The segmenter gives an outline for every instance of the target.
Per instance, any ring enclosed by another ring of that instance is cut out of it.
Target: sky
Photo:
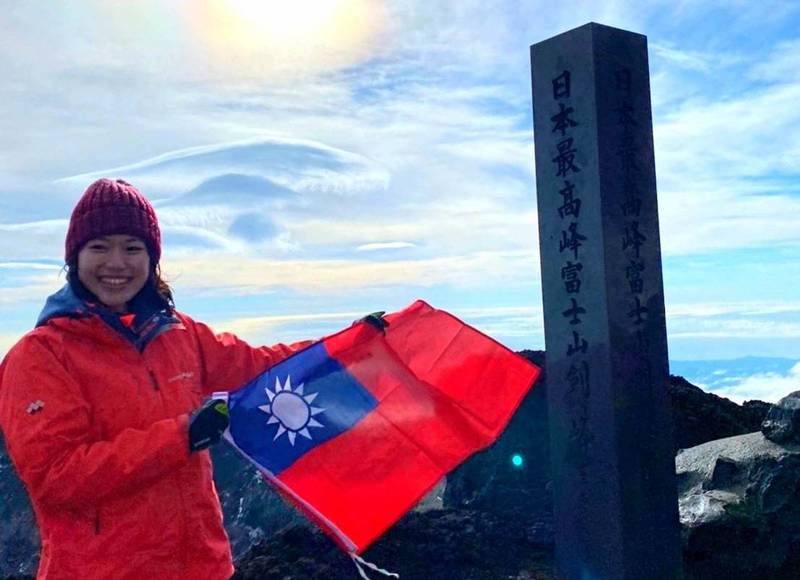
[[[155,203],[164,236],[163,270],[173,287],[180,311],[260,345],[324,336],[375,310],[395,311],[420,298],[459,317],[514,349],[544,349],[528,46],[591,21],[642,33],[648,37],[669,359],[721,361],[746,357],[778,357],[790,362],[783,372],[745,374],[725,388],[738,397],[775,400],[800,386],[800,239],[800,3],[787,1],[685,0],[532,1],[326,0],[84,0],[69,2],[4,0],[0,20],[0,355],[32,327],[47,296],[64,284],[63,243],[70,211],[87,185],[97,177],[121,177],[133,183]]]

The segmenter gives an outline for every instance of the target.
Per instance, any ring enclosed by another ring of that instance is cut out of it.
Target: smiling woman
[[[153,204],[138,190],[125,180],[103,178],[91,183],[72,210],[64,245],[68,283],[48,299],[35,329],[17,341],[0,363],[0,427],[10,458],[32,501],[42,542],[37,579],[75,578],[101,580],[109,578],[228,579],[235,570],[214,484],[208,448],[219,441],[228,424],[227,404],[210,396],[238,388],[311,342],[254,348],[230,334],[215,335],[210,328],[175,309],[171,290],[160,274],[161,232]],[[288,431],[287,437],[311,437],[312,416],[325,410],[311,405],[314,395],[303,393],[302,384],[293,390],[288,382],[273,398],[270,416]]]
[[[199,0],[192,3],[186,12],[195,32],[217,61],[224,59],[226,66],[249,67],[259,65],[274,69],[297,67],[306,72],[334,67],[338,68],[351,65],[370,54],[385,25],[385,6],[383,0],[295,0],[288,2],[281,0]],[[252,57],[261,57],[253,62]]]

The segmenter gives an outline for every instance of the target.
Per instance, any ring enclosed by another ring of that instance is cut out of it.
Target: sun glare
[[[189,9],[195,32],[209,49],[217,62],[233,68],[258,69],[269,71],[294,69],[304,72],[349,66],[359,59],[369,55],[385,25],[385,0],[195,0]]]
[[[241,27],[251,27],[254,31],[270,34],[273,38],[289,41],[302,37],[307,39],[311,35],[318,33],[336,16],[337,12],[347,8],[348,0],[293,0],[288,2],[280,0],[226,0],[234,14],[241,20]]]

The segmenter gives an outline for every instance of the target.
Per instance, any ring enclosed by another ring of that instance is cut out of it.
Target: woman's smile
[[[86,243],[78,255],[78,277],[85,287],[97,297],[99,301],[113,312],[124,314],[127,310],[128,302],[140,291],[147,281],[150,271],[150,260],[146,245],[141,239],[127,235],[109,235],[93,239]]]

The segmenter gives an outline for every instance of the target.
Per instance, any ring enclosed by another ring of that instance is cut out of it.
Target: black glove
[[[189,420],[189,447],[192,452],[204,449],[218,442],[222,434],[229,425],[229,414],[227,402],[221,399],[208,399],[200,408],[193,412]]]
[[[378,311],[369,314],[362,318],[355,321],[354,324],[364,322],[369,324],[377,329],[384,332],[386,327],[390,324],[383,316],[385,313],[385,311]]]

